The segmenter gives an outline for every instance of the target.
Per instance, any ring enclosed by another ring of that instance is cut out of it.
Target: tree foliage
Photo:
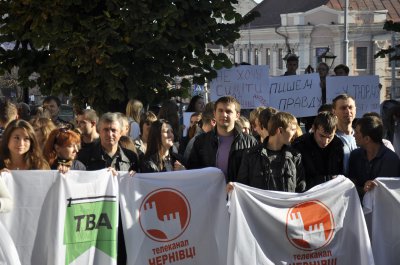
[[[390,45],[388,49],[382,49],[374,55],[374,58],[384,58],[387,56],[389,56],[389,61],[395,61],[400,60],[400,55],[399,55],[395,52],[400,49],[400,44],[398,44],[393,47],[391,46]],[[400,32],[400,22],[386,21],[383,28],[384,29],[388,31]]]
[[[178,91],[167,88],[174,83],[174,76],[193,76],[194,82],[203,83],[205,78],[212,78],[216,76],[215,68],[230,67],[231,63],[226,55],[214,53],[206,48],[207,44],[227,46],[239,37],[239,27],[253,20],[254,14],[243,17],[232,6],[238,0],[71,0],[0,0],[0,42],[15,42],[15,48],[11,50],[0,49],[0,69],[9,70],[14,66],[19,66],[20,85],[28,87],[38,84],[44,94],[71,94],[81,102],[86,102],[98,108],[104,108],[111,100],[123,101],[129,98],[139,98],[147,102],[173,95]],[[30,77],[35,72],[41,76],[33,81]],[[182,86],[189,87],[188,79],[183,79]],[[221,23],[222,19],[233,23]]]

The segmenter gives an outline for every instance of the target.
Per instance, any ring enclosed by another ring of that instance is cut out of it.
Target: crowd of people
[[[139,100],[130,100],[127,104],[125,114],[108,112],[99,116],[95,110],[87,109],[76,112],[74,121],[65,121],[59,117],[60,101],[57,97],[49,96],[43,102],[43,108],[30,117],[11,102],[5,101],[0,104],[0,129],[1,134],[0,167],[1,171],[41,169],[45,170],[56,169],[65,174],[68,170],[95,170],[110,168],[114,170],[146,173],[214,167],[220,168],[225,176],[228,192],[234,188],[235,181],[261,189],[291,192],[303,192],[338,175],[345,175],[353,181],[361,197],[377,184],[372,181],[378,177],[400,177],[400,160],[390,141],[384,139],[384,126],[378,113],[368,113],[356,121],[356,102],[351,96],[343,94],[338,96],[329,104],[322,105],[316,116],[302,121],[309,124],[302,131],[299,120],[291,114],[267,106],[259,107],[251,111],[248,119],[242,115],[240,103],[233,97],[225,96],[206,104],[201,96],[193,97],[187,109],[191,114],[189,127],[185,129],[180,122],[177,104],[172,100],[165,102],[158,113],[147,111]],[[12,200],[0,176],[0,212],[12,209]],[[288,75],[295,73],[299,62],[288,58]],[[348,67],[338,67],[338,74],[348,74]],[[326,76],[325,65],[320,64],[316,70]]]

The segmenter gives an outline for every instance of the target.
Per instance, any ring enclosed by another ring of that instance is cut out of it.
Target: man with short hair
[[[235,124],[240,115],[240,104],[234,97],[228,96],[219,98],[215,103],[214,114],[216,126],[212,131],[199,135],[196,139],[188,160],[187,168],[191,169],[209,167],[216,167],[222,170],[225,176],[227,181],[235,181],[244,151],[252,146],[256,145],[256,141],[252,136],[243,134],[241,130],[235,126]]]
[[[237,181],[244,184],[261,189],[290,192],[302,192],[306,189],[306,184],[304,176],[304,171],[301,159],[301,154],[289,145],[296,132],[297,128],[297,120],[292,114],[284,112],[279,112],[271,116],[268,126],[269,136],[265,139],[263,143],[251,148],[245,155],[242,161],[238,175]],[[230,182],[227,187],[228,192],[234,187]]]
[[[263,142],[265,138],[269,136],[268,129],[268,123],[271,117],[278,112],[278,110],[272,107],[267,107],[266,109],[262,110],[258,118],[258,119],[260,130],[259,129],[260,135],[260,140],[261,144]]]
[[[99,135],[97,132],[97,127],[98,119],[99,119],[95,110],[91,109],[86,109],[77,113],[76,119],[77,127],[80,129],[81,133],[81,147],[82,149],[87,148],[91,146],[99,139]]]
[[[188,160],[193,147],[195,141],[197,137],[198,136],[204,133],[207,133],[211,131],[215,126],[216,125],[213,112],[206,109],[202,114],[200,124],[201,122],[201,127],[199,131],[195,133],[197,134],[188,142],[183,156],[185,164]]]
[[[361,197],[374,186],[373,180],[378,177],[400,177],[400,160],[396,153],[392,151],[384,145],[382,141],[383,137],[383,124],[379,117],[371,116],[367,116],[359,119],[357,122],[354,135],[357,145],[361,147],[351,152],[349,162],[349,178],[353,180]]]
[[[338,120],[336,116],[330,112],[326,111],[327,112],[320,112],[313,121],[312,132],[304,134],[295,140],[292,146],[300,152],[302,156],[302,160],[305,171],[306,181],[308,189],[332,179],[336,175],[340,175],[344,174],[343,165],[343,142],[335,135],[336,131],[336,127]]]
[[[350,71],[349,67],[344,64],[340,64],[338,65],[334,68],[334,72],[336,76],[347,76],[349,75],[349,71]]]
[[[267,107],[261,106],[254,109],[250,112],[249,119],[252,129],[252,133],[255,138],[260,142],[261,142],[261,137],[260,133],[261,129],[260,124],[259,118],[258,120],[260,113]]]
[[[285,72],[284,76],[296,75],[297,70],[298,68],[299,62],[299,58],[298,56],[294,54],[290,54],[287,59],[286,62],[286,67],[287,71]]]
[[[65,127],[65,126],[69,127],[73,127],[71,123],[60,118],[59,115],[60,110],[61,102],[59,98],[55,96],[47,96],[43,101],[43,109],[48,111],[54,124],[58,127]]]
[[[118,115],[121,123],[122,123],[122,127],[121,136],[129,136],[130,124],[128,117],[124,114],[120,112],[115,113]]]
[[[341,140],[343,144],[344,156],[344,172],[346,176],[348,173],[348,163],[351,151],[357,149],[357,145],[354,136],[354,131],[352,127],[352,124],[356,116],[356,109],[355,100],[350,96],[346,94],[341,94],[336,97],[333,101],[332,105],[333,109],[333,113],[337,116],[338,120],[336,134]]]
[[[78,160],[85,164],[87,170],[96,170],[111,167],[118,171],[130,171],[132,170],[136,171],[138,167],[138,162],[137,155],[133,152],[127,149],[120,147],[118,143],[121,136],[122,124],[118,114],[109,112],[102,115],[97,126],[100,140],[95,142],[90,148],[85,148],[78,153]]]

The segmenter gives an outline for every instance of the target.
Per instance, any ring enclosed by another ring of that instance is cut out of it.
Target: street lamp
[[[329,69],[331,69],[331,67],[332,67],[336,57],[338,56],[334,55],[331,51],[330,53],[330,48],[328,47],[325,52],[320,55],[321,60],[329,66]]]

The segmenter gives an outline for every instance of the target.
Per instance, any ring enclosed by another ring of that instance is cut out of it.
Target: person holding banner
[[[161,172],[181,170],[184,170],[185,168],[179,160],[182,160],[178,154],[172,152],[172,148],[174,144],[174,137],[173,130],[170,124],[165,120],[161,119],[153,122],[151,125],[149,133],[149,140],[146,152],[141,162],[140,168],[142,173]]]
[[[195,169],[209,167],[216,167],[222,170],[227,181],[235,181],[244,152],[249,148],[258,144],[252,136],[244,134],[235,124],[240,116],[240,104],[233,96],[224,96],[226,97],[221,97],[215,102],[214,111],[214,115],[216,122],[216,128],[207,133],[202,134],[197,137],[194,143],[187,165],[189,169]]]
[[[291,147],[290,143],[296,132],[297,128],[297,120],[292,114],[285,112],[278,112],[269,119],[268,128],[269,135],[262,144],[250,149],[243,159],[238,174],[237,182],[243,183],[252,187],[268,190],[291,192],[302,192],[306,190],[306,185],[301,155],[298,151]],[[226,188],[229,193],[233,188],[233,183],[229,183]]]
[[[65,174],[69,170],[87,170],[83,163],[76,159],[77,154],[80,148],[80,144],[81,140],[79,135],[73,131],[65,128],[60,128],[54,130],[51,132],[43,150],[44,156],[47,161],[52,169],[56,169]]]
[[[383,137],[383,123],[377,116],[366,116],[358,119],[355,131],[355,139],[360,148],[351,152],[349,160],[349,178],[353,180],[359,193],[360,197],[363,197],[364,193],[374,187],[370,181],[378,177],[400,177],[400,160],[396,153],[392,151],[384,145],[382,141]]]
[[[35,169],[46,170],[50,169],[47,161],[43,158],[41,148],[38,144],[33,127],[26,121],[22,120],[14,120],[9,124],[4,132],[1,144],[0,169],[8,171],[9,170],[28,170]]]
[[[296,72],[298,68],[299,61],[299,57],[295,54],[290,54],[287,58],[286,63],[286,67],[287,71],[284,74],[284,76],[296,75],[297,74]]]

